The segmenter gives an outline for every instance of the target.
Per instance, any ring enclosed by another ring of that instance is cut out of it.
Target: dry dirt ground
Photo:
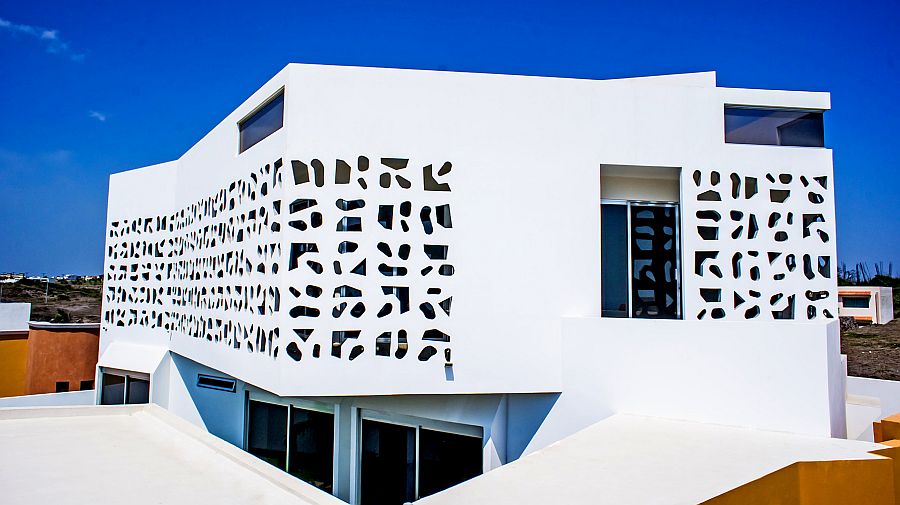
[[[21,280],[13,284],[0,284],[0,302],[28,302],[32,304],[31,315],[31,320],[36,321],[61,322],[100,322],[102,288],[99,283],[76,282],[61,281],[49,284],[49,292],[45,303],[45,293],[48,287],[44,281],[28,280]]]
[[[842,335],[841,343],[842,353],[847,354],[848,368],[848,375],[890,380],[900,380],[900,319],[895,319],[886,325],[868,325],[846,331]]]

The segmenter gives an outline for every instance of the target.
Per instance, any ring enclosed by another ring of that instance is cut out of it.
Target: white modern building
[[[150,402],[350,503],[401,503],[427,496],[550,445],[603,420],[644,416],[825,438],[846,436],[845,380],[838,335],[832,152],[824,146],[823,112],[831,107],[828,93],[719,88],[712,72],[607,81],[290,64],[264,85],[178,160],[113,175],[110,179],[98,401],[105,404]]]
[[[838,289],[839,316],[853,317],[858,322],[877,324],[886,324],[894,319],[893,293],[891,287],[865,286],[843,286]]]

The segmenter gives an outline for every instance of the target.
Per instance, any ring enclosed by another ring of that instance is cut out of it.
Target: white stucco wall
[[[241,244],[225,241],[150,261],[150,281],[124,279],[109,286],[169,288],[153,279],[174,261],[196,262],[199,272],[215,272],[208,259],[238,250],[252,259],[249,272],[170,283],[175,288],[215,290],[240,285],[255,290],[246,310],[236,313],[214,306],[174,308],[168,299],[154,305],[107,297],[103,310],[114,314],[103,326],[102,340],[152,341],[200,363],[282,396],[337,396],[563,392],[554,408],[568,419],[558,428],[549,428],[541,442],[616,410],[821,434],[837,434],[837,414],[830,410],[837,375],[828,345],[833,337],[822,325],[797,323],[836,315],[832,162],[830,149],[724,144],[722,106],[732,104],[828,109],[828,94],[718,88],[713,73],[604,81],[306,65],[290,65],[262,87],[178,161],[112,176],[109,221],[159,216],[185,209],[200,216],[185,229],[151,233],[153,241],[215,233],[214,226],[267,208],[270,220]],[[600,320],[600,231],[601,166],[675,167],[680,175],[683,321]],[[237,121],[284,86],[285,127],[240,155],[237,151]],[[199,318],[213,327],[206,338],[194,338],[171,325],[149,328],[139,318],[167,311]],[[367,311],[360,317],[332,317],[334,289],[345,283],[361,290]],[[427,264],[421,244],[447,244],[453,276],[420,275]],[[406,329],[410,347],[406,357],[380,356],[373,352],[377,335]],[[410,312],[379,318],[375,313],[392,297],[381,295],[382,285],[410,287]],[[229,192],[230,183],[250,184],[255,194],[213,217],[202,204]],[[444,203],[452,209],[452,230],[434,224],[434,234],[425,234],[419,211]],[[295,184],[292,160],[312,166],[315,159],[323,164],[326,184]],[[450,335],[450,342],[435,344],[439,354],[424,362],[418,359],[424,331],[432,327]],[[359,250],[349,257],[368,259],[366,277],[347,274],[352,265],[336,248],[343,239],[358,242]],[[706,241],[698,235],[698,211],[718,211],[719,241]],[[450,186],[451,192],[423,192],[425,165],[437,169],[449,161],[453,169],[435,179]],[[426,320],[418,304],[453,296],[451,315]],[[332,330],[362,330],[360,337],[346,342],[340,358],[331,356]],[[316,242],[320,252],[302,256],[299,269],[288,268],[292,243]],[[301,231],[288,224],[318,208],[325,215],[322,227]],[[338,219],[345,216],[362,217],[363,233],[335,232]],[[377,223],[378,205],[394,205],[394,230],[386,230]],[[337,159],[352,167],[350,185],[334,185]],[[406,177],[412,188],[380,187],[381,173]],[[378,273],[378,263],[406,266],[409,275],[389,278]],[[398,231],[398,206],[410,200],[409,232]],[[336,200],[364,199],[366,207],[345,213],[336,209]],[[290,309],[302,305],[320,309],[319,318],[291,317]],[[135,263],[143,274],[145,259],[107,258],[107,269]],[[291,201],[316,198],[318,207],[292,214]],[[407,158],[408,167],[398,171],[381,166],[381,158]],[[695,272],[696,252],[714,251],[719,255]],[[795,321],[771,321],[793,299]],[[274,310],[273,296],[258,296],[257,289],[279,288],[280,310]],[[721,289],[720,302],[703,301],[699,289]],[[216,325],[240,324],[248,333],[234,337]],[[591,385],[584,409],[564,398],[580,398],[585,384]],[[322,287],[324,295],[314,299],[303,292],[307,284]],[[822,214],[824,222],[804,227],[804,214]],[[119,250],[146,237],[115,237]],[[773,203],[770,191],[792,191],[784,203]],[[707,189],[719,192],[720,202],[697,200]],[[397,260],[399,246],[412,244],[410,260]],[[727,374],[743,368],[753,387]],[[754,214],[759,234],[749,239],[749,214]],[[439,299],[428,298],[425,290],[438,285],[444,291]],[[303,353],[299,362],[286,355],[290,343]],[[630,369],[616,362],[617,352],[632,357]],[[325,272],[316,275],[304,262],[318,260]],[[357,343],[366,349],[351,362],[347,354]],[[755,178],[758,192],[746,197],[748,178]],[[390,259],[376,248],[383,241],[394,251]],[[367,172],[358,171],[359,155],[371,161]],[[315,329],[305,343],[293,330]],[[741,252],[741,273],[733,269],[732,259]],[[452,366],[445,366],[444,349],[452,350]],[[734,197],[732,173],[743,185]],[[768,227],[771,213],[778,211],[781,220]],[[341,275],[331,268],[334,260],[343,261]],[[710,273],[712,263],[721,267],[722,278]],[[820,256],[829,259],[820,270],[815,264]],[[808,298],[819,291],[827,296],[821,301]],[[747,320],[750,307],[758,308],[755,319]],[[320,345],[321,357],[313,358],[313,345]]]
[[[843,437],[845,433],[844,398],[840,374],[839,336],[836,322],[795,324],[790,333],[782,332],[777,322],[633,321],[597,318],[567,318],[563,324],[563,391],[558,399],[545,400],[546,417],[525,450],[530,452],[562,438],[615,413],[625,413],[822,436]],[[535,400],[510,396],[511,406]],[[539,409],[526,409],[533,416]],[[532,422],[526,416],[521,422]]]
[[[0,332],[5,331],[28,331],[28,322],[30,318],[31,308],[31,303],[18,303],[4,302],[0,304]]]
[[[887,380],[847,376],[847,400],[848,438],[860,440],[872,441],[874,436],[872,423],[893,415],[900,413],[900,382]]]

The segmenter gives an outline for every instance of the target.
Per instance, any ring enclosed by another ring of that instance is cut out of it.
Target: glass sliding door
[[[606,317],[620,317],[675,319],[681,318],[679,224],[678,207],[676,203],[660,202],[613,201],[601,203],[601,289],[602,299],[601,316]]]
[[[364,419],[362,425],[361,481],[360,485],[361,503],[367,505],[399,505],[416,500],[415,478],[416,470],[416,428]]]
[[[250,400],[248,410],[248,420],[247,451],[274,466],[285,469],[287,460],[287,426],[288,406]]]
[[[144,404],[149,403],[149,394],[150,382],[147,380],[130,376],[126,376],[126,391],[125,404]]]
[[[478,427],[398,416],[399,422],[371,419],[364,413],[360,425],[360,463],[359,502],[365,505],[401,505],[439,492],[481,474],[483,470],[483,453],[482,430]]]
[[[290,434],[288,464],[288,473],[329,493],[333,493],[334,414],[291,407],[290,412]]]
[[[629,274],[628,233],[628,209],[627,205],[611,204],[602,204],[601,209],[601,281],[602,303],[602,317],[628,317],[629,297],[629,287],[628,278]]]
[[[149,374],[137,372],[118,370],[112,370],[104,368],[100,374],[101,388],[100,405],[142,404],[149,403],[150,391],[150,381]]]
[[[301,408],[287,402],[263,401],[248,399],[245,450],[261,459],[322,490],[334,494],[334,466],[335,416],[333,411],[312,410],[321,407]]]
[[[108,373],[101,373],[101,405],[119,405],[124,404],[125,394],[125,377]]]
[[[474,477],[482,473],[482,443],[481,438],[421,428],[419,434],[419,498],[431,495]]]

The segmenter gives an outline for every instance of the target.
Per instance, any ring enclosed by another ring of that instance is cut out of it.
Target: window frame
[[[95,387],[97,394],[97,405],[102,404],[102,399],[105,375],[112,375],[124,378],[122,403],[106,404],[109,405],[142,405],[144,404],[127,403],[128,397],[128,387],[131,379],[143,380],[148,382],[148,400],[147,404],[152,403],[152,384],[151,375],[147,373],[104,367],[100,367],[99,376],[99,387]]]
[[[285,109],[287,101],[286,90],[286,86],[281,86],[258,105],[234,123],[237,130],[237,154],[238,156],[248,151],[258,144],[285,127],[286,119]],[[251,145],[242,150],[242,126],[253,117],[279,98],[280,96],[283,102],[282,109],[282,117],[281,126]]]
[[[626,237],[627,249],[627,276],[628,282],[627,287],[628,291],[626,311],[628,317],[607,317],[619,319],[646,319],[644,318],[635,318],[632,313],[633,303],[633,261],[631,247],[631,205],[657,206],[674,208],[676,227],[674,234],[677,282],[676,316],[675,320],[684,320],[683,305],[683,295],[684,279],[682,267],[682,214],[680,208],[680,202],[651,200],[607,199],[601,198],[600,203],[601,208],[600,225],[602,230],[602,205],[622,205],[626,207],[626,224],[628,236]],[[601,318],[603,294],[601,288]],[[600,284],[602,286],[602,264]],[[602,233],[600,247],[602,252]]]
[[[864,310],[871,309],[873,304],[873,297],[864,295],[841,295],[840,300],[841,306],[846,309],[857,310]],[[866,300],[866,306],[847,306],[845,302],[849,299],[854,300]]]
[[[280,469],[293,478],[297,478],[289,473],[290,463],[291,408],[294,408],[322,413],[331,414],[333,418],[332,481],[332,495],[337,496],[338,485],[339,453],[339,412],[340,408],[338,404],[294,398],[284,398],[262,391],[252,391],[247,388],[244,403],[244,423],[242,449],[249,454],[249,423],[250,401],[269,404],[287,408],[286,448],[285,467]]]
[[[825,142],[824,114],[829,110],[824,109],[793,107],[785,107],[761,105],[754,105],[731,103],[723,103],[722,114],[723,138],[723,143],[727,145],[758,146],[785,148],[818,149],[829,149]],[[777,112],[812,113],[819,113],[822,117],[822,146],[816,146],[788,145],[779,144],[739,142],[730,142],[727,140],[728,136],[728,132],[726,128],[725,121],[729,109],[753,110]]]
[[[350,504],[360,504],[361,496],[362,472],[362,422],[366,420],[411,428],[415,429],[415,500],[421,499],[419,487],[420,479],[420,436],[423,429],[480,439],[482,448],[482,458],[481,463],[482,475],[485,471],[484,450],[486,442],[484,428],[480,426],[431,419],[364,408],[355,408],[352,423],[354,433],[351,438],[351,454],[353,458],[351,476],[351,487]]]

